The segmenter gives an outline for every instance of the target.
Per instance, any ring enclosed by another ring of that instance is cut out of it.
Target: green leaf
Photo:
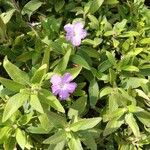
[[[34,112],[32,111],[29,113],[27,113],[23,115],[19,118],[18,123],[20,125],[27,125],[31,120]]]
[[[3,146],[5,150],[11,150],[15,149],[16,145],[16,141],[15,137],[10,136],[6,141],[5,141]]]
[[[109,97],[109,105],[108,103],[109,107],[109,113],[111,113],[116,110],[117,110],[118,106],[118,99],[120,102],[120,98],[121,98],[119,94],[116,92],[115,94],[113,91]]]
[[[64,141],[66,140],[62,141],[58,143],[55,145],[56,144],[51,144],[48,148],[48,150],[64,150],[65,145],[66,141]]]
[[[104,0],[93,0],[90,7],[89,12],[92,14],[96,12],[97,10],[98,12],[98,10],[102,4],[103,4]]]
[[[77,110],[79,117],[83,112],[84,114],[85,108],[86,110],[87,100],[87,96],[84,96],[79,98],[74,102],[73,103],[70,107],[68,114],[69,117],[72,118],[75,110],[76,112]]]
[[[82,69],[82,67],[80,66],[75,67],[70,69],[65,70],[64,74],[65,73],[70,73],[72,75],[73,79],[77,77],[81,71]]]
[[[88,14],[88,17],[91,22],[90,24],[93,28],[98,29],[99,27],[99,22],[97,18],[93,15]]]
[[[31,96],[30,94],[30,104],[33,109],[41,113],[44,113],[44,111],[41,104],[39,99],[37,95],[36,94],[32,94]]]
[[[119,35],[124,29],[125,31],[125,28],[127,21],[128,20],[124,19],[120,22],[117,22],[114,26],[114,28],[113,28],[115,32],[117,32]]]
[[[140,35],[138,32],[134,31],[128,31],[124,33],[123,34],[123,35],[118,36],[121,37],[131,37],[135,36],[135,37]]]
[[[102,97],[107,95],[110,94],[113,90],[113,88],[111,87],[104,87],[100,92],[100,98],[102,98]]]
[[[114,47],[117,48],[120,42],[114,38],[112,38],[113,44]]]
[[[28,2],[23,8],[21,14],[22,12],[22,16],[23,15],[27,14],[29,18],[30,18],[30,17],[34,12],[35,11],[40,7],[42,6],[40,5],[44,4],[40,1],[38,0],[32,0]]]
[[[133,105],[137,105],[135,104],[137,103],[135,98],[122,88],[118,88],[119,92],[118,102],[119,102],[119,98],[122,99],[123,99],[125,100],[121,102],[123,105],[124,107],[125,103],[123,102],[128,101],[130,101]]]
[[[22,149],[24,149],[27,141],[26,140],[25,132],[24,131],[19,129],[18,127],[16,130],[16,138],[17,142]]]
[[[34,53],[34,51],[28,51],[30,52],[25,52],[20,55],[16,57],[16,61],[22,62],[26,62],[31,59],[32,59],[32,57]]]
[[[12,9],[8,11],[1,14],[0,16],[5,24],[7,24],[11,18],[13,14],[16,10],[17,9]]]
[[[130,105],[129,107],[128,105],[129,112],[133,113],[135,116],[136,114],[136,116],[140,122],[142,122],[145,126],[150,127],[150,120],[149,122],[150,117],[150,113],[142,108],[136,106]]]
[[[45,113],[43,114],[42,114],[38,117],[40,122],[41,127],[46,130],[48,131],[52,130],[53,126],[53,125],[49,119],[48,118],[47,114]]]
[[[134,66],[125,66],[121,68],[122,70],[126,71],[130,71],[139,72],[139,71],[138,67]]]
[[[131,51],[129,51],[127,55],[129,55],[129,57],[131,57],[135,56],[139,54],[143,51],[143,48],[136,48]]]
[[[142,44],[150,44],[150,38],[144,38],[139,42]]]
[[[104,34],[104,36],[108,37],[107,36],[115,35],[115,31],[111,30],[113,31],[106,31]]]
[[[82,46],[81,45],[80,50],[86,52],[89,56],[90,57],[97,58],[97,60],[100,56],[100,53],[95,49],[88,46]]]
[[[114,55],[108,51],[106,51],[106,56],[107,54],[108,59],[111,63],[112,65],[116,65],[116,61]]]
[[[118,108],[118,109],[110,113],[108,113],[103,116],[103,120],[104,122],[109,121],[115,118],[119,118],[118,119],[122,116],[124,115],[124,113],[128,111],[127,108]]]
[[[55,5],[55,11],[58,12],[59,12],[59,9],[60,11],[63,7],[65,3],[65,1],[63,0],[56,0]]]
[[[31,126],[27,128],[27,131],[33,134],[47,134],[51,131],[44,128],[40,126],[42,125],[40,125],[37,127]]]
[[[56,67],[55,66],[54,72],[59,73],[61,73],[63,70],[64,72],[67,67],[71,53],[71,49],[69,49],[61,60]]]
[[[79,121],[74,123],[70,125],[70,130],[74,131],[75,132],[82,130],[85,130],[90,129],[97,125],[101,120],[101,117],[94,117],[96,118],[85,119],[79,120]]]
[[[123,86],[125,83],[125,89],[128,89],[129,87],[136,88],[140,87],[142,84],[147,84],[148,82],[148,80],[144,78],[130,77],[128,78],[127,78],[124,80],[122,82]]]
[[[112,63],[108,60],[106,60],[102,62],[98,67],[99,71],[104,72],[105,71],[112,66]]]
[[[91,150],[97,150],[97,145],[95,141],[93,136],[88,132],[84,132],[86,133],[82,134],[83,143]]]
[[[87,63],[91,66],[92,66],[92,61],[89,55],[90,54],[88,54],[84,51],[83,50],[79,50],[77,53],[77,55],[81,56],[84,60],[86,60]]]
[[[41,89],[39,93],[39,97],[41,100],[42,102],[42,100],[46,103],[50,105],[52,107],[58,111],[63,112],[64,114],[65,111],[63,107],[57,98],[49,91],[45,89]]]
[[[0,77],[0,83],[10,90],[15,92],[19,92],[21,88],[22,89],[26,87],[25,86],[16,82],[12,81],[12,80]]]
[[[47,72],[49,68],[50,52],[50,47],[49,46],[45,49],[44,54],[42,62],[42,65],[46,64],[47,66]]]
[[[6,26],[3,21],[1,17],[0,18],[0,41],[4,41],[6,37]]]
[[[149,101],[150,101],[150,99],[142,90],[136,89],[136,91],[140,97],[141,97]]]
[[[88,70],[92,69],[91,68],[85,59],[79,55],[73,55],[72,57],[72,61],[76,64],[80,65],[84,68]]]
[[[120,142],[119,146],[119,150],[135,150],[134,145],[126,143],[122,143]],[[140,150],[140,149],[139,148],[139,150]]]
[[[117,0],[105,0],[104,3],[105,4],[110,4],[108,5],[114,4],[118,4],[120,2]]]
[[[114,132],[119,128],[120,128],[120,127],[124,122],[124,120],[122,118],[118,119],[119,118],[115,118],[111,120],[107,123],[105,130],[104,128],[103,136],[106,136]]]
[[[112,86],[116,84],[115,81],[116,83],[116,73],[113,69],[109,68],[109,81]]]
[[[7,58],[6,56],[3,63],[3,65],[4,67],[7,72],[12,79],[16,82],[24,85],[29,84],[29,77],[26,73],[21,70],[16,66],[10,62]]]
[[[61,130],[59,131],[53,135],[48,138],[49,139],[44,140],[44,142],[42,143],[47,144],[56,144],[64,140],[65,140],[66,136],[66,135],[64,130]]]
[[[31,79],[31,81],[33,84],[38,83],[40,84],[42,81],[43,77],[46,73],[47,65],[45,64],[43,65],[42,65],[39,69],[35,71],[34,75]]]
[[[99,96],[99,87],[97,82],[94,78],[90,83],[89,88],[89,95],[90,103],[91,107],[95,107],[96,104],[98,100]]]
[[[5,127],[1,127],[0,130],[0,144],[1,144],[9,137],[11,129],[9,126],[3,126]]]
[[[68,145],[70,150],[83,150],[81,143],[79,139],[80,138],[76,138],[72,136],[70,140],[68,141]]]
[[[28,94],[20,93],[19,93],[15,95],[8,99],[8,100],[5,107],[2,120],[4,122],[11,117],[13,113],[15,113],[18,109],[19,108],[21,107],[26,100],[28,100],[29,96]]]
[[[49,119],[49,120],[53,125],[55,127],[59,127],[63,128],[67,125],[66,118],[63,116],[62,116],[59,114],[52,112],[48,112],[47,115]]]
[[[125,120],[127,124],[128,124],[135,136],[135,137],[139,138],[140,137],[140,133],[138,125],[136,122],[135,118],[134,118],[132,113],[128,113],[127,115],[126,113]]]

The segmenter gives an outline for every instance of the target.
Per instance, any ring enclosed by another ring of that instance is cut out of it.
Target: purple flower
[[[81,43],[81,39],[84,39],[87,35],[87,31],[84,29],[82,28],[84,27],[83,24],[82,25],[79,21],[78,23],[70,24],[70,23],[65,25],[64,28],[64,29],[67,33],[66,34],[66,38],[68,41],[72,41],[70,42],[75,46],[79,46]]]
[[[60,76],[56,74],[52,76],[50,81],[52,84],[52,92],[54,95],[58,95],[61,100],[65,100],[69,97],[71,93],[73,93],[77,86],[78,85],[74,82],[70,82],[73,80],[71,74],[69,73],[65,73],[61,78]]]

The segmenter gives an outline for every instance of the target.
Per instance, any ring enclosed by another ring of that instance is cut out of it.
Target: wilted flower
[[[50,81],[52,84],[52,92],[54,95],[58,95],[61,100],[65,100],[69,97],[71,93],[73,93],[77,86],[78,85],[74,82],[71,82],[73,79],[70,73],[65,73],[62,77],[56,74],[52,76]]]
[[[66,39],[70,41],[71,41],[71,43],[75,46],[79,46],[81,43],[81,39],[84,39],[87,35],[87,31],[84,29],[82,28],[84,27],[82,23],[78,22],[77,23],[71,24],[70,23],[65,25],[64,28],[64,29],[67,33],[66,34]]]

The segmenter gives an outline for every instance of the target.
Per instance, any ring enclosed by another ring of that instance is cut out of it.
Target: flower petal
[[[60,76],[58,75],[53,75],[51,78],[50,82],[55,85],[62,83],[60,82],[62,81]]]
[[[51,88],[52,88],[52,92],[54,95],[58,95],[60,91],[61,90],[60,85],[52,85]]]
[[[73,23],[74,27],[75,30],[82,29],[84,28],[82,27],[84,27],[82,23],[78,22],[74,24]]]
[[[79,46],[81,43],[81,37],[79,36],[74,36],[71,41],[74,46]]]
[[[74,82],[70,82],[72,83],[68,83],[66,86],[66,91],[69,93],[73,93],[75,90],[77,86],[78,85]]]
[[[87,35],[87,31],[84,29],[83,28],[81,35],[81,39],[84,39]]]
[[[66,34],[66,38],[69,42],[73,37],[74,36],[70,34]]]
[[[68,91],[64,90],[61,90],[59,93],[59,97],[61,100],[65,100],[68,99],[68,98],[70,94],[69,95]]]
[[[73,30],[73,25],[69,23],[70,24],[66,24],[64,27],[64,30],[67,32],[72,32]]]
[[[73,79],[71,74],[69,73],[65,73],[62,78],[62,82],[65,83],[71,82]]]

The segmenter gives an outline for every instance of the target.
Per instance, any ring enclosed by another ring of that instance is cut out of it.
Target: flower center
[[[66,90],[67,88],[67,84],[65,83],[60,83],[60,87],[62,90]]]
[[[74,30],[74,36],[78,36],[78,32]]]

